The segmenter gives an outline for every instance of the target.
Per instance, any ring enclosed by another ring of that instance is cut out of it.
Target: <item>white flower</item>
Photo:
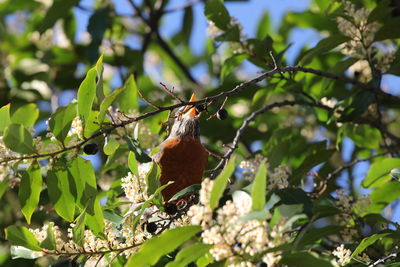
[[[351,252],[349,249],[345,249],[344,246],[344,244],[342,244],[342,245],[336,248],[334,252],[333,250],[333,255],[338,258],[338,263],[340,266],[344,266],[348,264],[350,262],[351,258]]]

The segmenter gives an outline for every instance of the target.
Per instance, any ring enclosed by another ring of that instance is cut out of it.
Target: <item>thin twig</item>
[[[372,267],[377,266],[382,263],[383,263],[387,260],[391,258],[393,258],[397,257],[397,254],[399,253],[395,252],[393,253],[392,253],[380,259],[369,265],[369,267]]]
[[[153,107],[157,109],[161,109],[159,108],[161,107],[154,104],[150,101],[146,99],[138,87],[137,90],[137,91],[140,97],[147,103]]]
[[[160,82],[160,84],[164,90],[165,91],[175,99],[177,100],[181,103],[185,102],[180,98],[174,94],[173,89],[171,90],[169,90],[167,86],[164,83]]]

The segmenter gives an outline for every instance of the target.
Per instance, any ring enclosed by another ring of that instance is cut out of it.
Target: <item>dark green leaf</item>
[[[284,254],[283,253],[282,258],[279,263],[284,265],[291,266],[298,266],[317,267],[323,267],[321,266],[327,267],[334,266],[330,261],[329,259],[325,259],[317,254],[313,252],[290,252],[292,253]]]
[[[30,223],[31,217],[39,202],[40,193],[42,189],[42,178],[39,164],[35,160],[28,169],[23,174],[20,185],[18,193],[19,200],[21,205],[21,210],[29,225]]]
[[[305,213],[309,216],[312,214],[312,203],[310,198],[307,194],[306,192],[299,188],[286,188],[284,189],[276,190],[276,194],[280,197],[282,205],[283,204],[291,205],[298,204],[304,204],[303,208]]]
[[[88,23],[87,30],[91,36],[91,42],[87,48],[87,54],[90,62],[94,62],[99,56],[99,45],[100,47],[105,32],[107,28],[111,26],[112,18],[112,9],[108,6],[103,6],[95,11],[91,16]]]
[[[380,30],[376,33],[375,37],[375,41],[379,41],[389,39],[395,39],[400,38],[400,31],[398,27],[396,26],[400,24],[400,17],[396,17],[390,19],[383,24]]]
[[[6,146],[13,151],[24,154],[32,154],[36,152],[34,147],[33,140],[33,139],[30,133],[23,125],[19,124],[11,124],[5,129],[3,137],[3,141]]]
[[[66,138],[71,126],[73,120],[76,116],[77,112],[77,105],[76,103],[72,103],[68,105],[63,107],[58,108],[55,113],[51,116],[49,123],[49,126],[54,135],[59,141],[64,142],[65,138]]]
[[[332,226],[328,226],[320,228],[315,228],[310,230],[303,235],[298,235],[301,236],[301,240],[297,243],[297,247],[302,248],[303,248],[308,245],[312,245],[319,240],[328,237],[328,236],[338,234],[343,227],[331,225]]]
[[[30,232],[26,227],[13,225],[8,227],[5,230],[6,239],[9,241],[11,245],[18,246],[22,246],[29,249],[36,251],[40,251],[42,250],[38,242],[33,233]]]
[[[266,196],[267,178],[267,174],[266,159],[264,159],[260,164],[256,175],[254,180],[251,193],[252,201],[252,210],[260,210],[264,209],[266,201]]]
[[[236,158],[234,155],[229,161],[228,163],[222,171],[217,177],[214,181],[214,185],[210,193],[210,207],[213,211],[218,205],[220,199],[227,185],[228,179],[231,177],[235,170],[236,162]]]
[[[222,42],[239,42],[240,40],[240,30],[238,26],[239,25],[235,25],[226,30],[226,31],[215,38],[215,41]]]
[[[145,163],[153,161],[152,160],[140,146],[139,142],[137,140],[129,138],[130,137],[125,137],[124,139],[127,143],[130,150],[135,153],[136,160],[141,163]]]
[[[173,251],[188,240],[197,233],[201,231],[201,226],[186,226],[167,230],[160,235],[147,240],[142,246],[138,253],[132,256],[128,261],[126,265],[128,267],[133,267],[150,266],[156,264],[160,258],[164,255]]]
[[[46,179],[46,183],[48,187],[48,192],[50,200],[54,208],[59,215],[64,219],[70,222],[72,222],[74,218],[75,210],[75,198],[72,191],[77,189],[71,184],[70,178],[67,171],[62,169],[63,168],[58,168],[58,170],[52,170],[48,171]]]
[[[202,186],[198,184],[194,184],[181,190],[172,197],[169,201],[177,200],[183,196],[191,194],[198,193],[200,191],[201,187]]]
[[[230,16],[228,11],[220,0],[207,0],[205,4],[205,15],[207,19],[211,21],[219,28],[224,31],[228,30],[228,26],[230,23]]]

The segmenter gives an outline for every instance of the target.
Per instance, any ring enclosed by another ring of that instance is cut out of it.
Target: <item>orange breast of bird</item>
[[[160,146],[160,156],[158,159],[158,163],[161,169],[161,176],[160,178],[162,186],[170,181],[174,181],[174,183],[167,187],[162,192],[163,196],[166,201],[181,190],[193,184],[200,184],[202,179],[203,173],[206,166],[208,153],[199,141],[191,137],[185,137],[181,138],[173,138],[165,140]]]

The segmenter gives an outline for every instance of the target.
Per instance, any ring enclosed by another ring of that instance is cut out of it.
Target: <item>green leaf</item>
[[[239,25],[235,25],[231,27],[226,31],[215,38],[215,41],[222,42],[239,42],[240,40],[240,30],[238,26]]]
[[[138,164],[135,155],[132,151],[130,151],[128,157],[128,166],[130,170],[135,176],[139,177],[138,166]]]
[[[196,243],[194,244],[186,247],[179,251],[174,260],[174,261],[170,262],[165,266],[168,267],[184,267],[188,265],[190,263],[196,260],[207,253],[210,249],[213,246],[206,244],[200,243]]]
[[[107,28],[112,28],[112,10],[109,5],[105,4],[94,11],[92,15],[90,16],[88,24],[87,29],[91,36],[91,41],[86,50],[87,56],[92,63],[99,57],[99,47],[103,39],[104,34]]]
[[[66,138],[69,131],[70,130],[73,119],[76,117],[77,113],[77,105],[76,103],[72,103],[68,105],[67,106],[59,107],[56,111],[51,117],[49,122],[49,126],[54,135],[59,141],[64,142],[65,138]]]
[[[395,39],[400,38],[400,31],[396,28],[400,23],[400,17],[394,17],[396,18],[392,18],[385,22],[375,36],[375,41],[379,41],[389,39]]]
[[[345,42],[349,40],[349,38],[339,34],[335,34],[321,40],[315,47],[305,52],[299,59],[299,64],[302,65],[306,65],[311,62],[312,59],[316,56],[320,54],[329,52],[332,49]]]
[[[76,223],[72,230],[73,234],[73,241],[80,246],[83,246],[84,237],[85,227],[86,211],[86,207],[76,219]]]
[[[40,246],[48,250],[54,250],[56,249],[56,245],[55,236],[53,229],[53,225],[49,223],[46,225],[48,226],[47,231],[47,235],[45,239],[41,242]]]
[[[80,86],[78,90],[78,113],[83,121],[84,127],[87,127],[89,120],[92,107],[96,94],[96,83],[97,69],[97,65],[102,65],[102,57],[100,57],[98,63],[88,71],[86,76]]]
[[[27,221],[29,225],[30,223],[31,217],[39,202],[40,193],[42,189],[42,178],[39,164],[35,160],[27,170],[27,171],[23,173],[18,193],[18,195],[21,207],[21,210]]]
[[[291,205],[299,204],[303,204],[303,207],[304,213],[311,217],[312,213],[312,203],[310,198],[307,194],[306,192],[299,188],[287,188],[283,189],[277,190],[274,192],[280,197],[281,201],[282,204]]]
[[[371,165],[366,177],[362,182],[362,186],[365,188],[372,188],[381,186],[390,180],[390,171],[395,168],[399,168],[400,166],[400,159],[396,158],[385,158],[375,162]]]
[[[292,253],[284,254],[283,253],[282,258],[279,263],[283,265],[292,266],[298,266],[317,267],[322,267],[320,266],[326,267],[335,266],[327,259],[325,259],[321,257],[316,253],[312,252],[290,252]]]
[[[103,213],[100,205],[99,198],[97,191],[97,184],[94,170],[92,164],[88,161],[80,157],[76,157],[71,163],[68,169],[76,188],[76,195],[77,203],[81,210],[85,210],[86,214],[86,225],[97,235],[101,235],[104,231],[104,222]]]
[[[210,207],[213,211],[218,205],[220,199],[226,187],[229,178],[231,177],[235,170],[236,162],[236,158],[234,155],[229,161],[228,163],[222,171],[217,177],[214,181],[214,185],[210,193]]]
[[[174,195],[169,201],[171,201],[179,199],[183,196],[190,194],[198,193],[200,191],[201,187],[201,185],[199,184],[194,184],[192,185],[187,187],[181,190]]]
[[[304,175],[308,173],[313,167],[321,163],[323,163],[327,161],[333,155],[336,150],[332,149],[327,149],[326,146],[326,141],[322,141],[322,142],[315,143],[310,146],[307,152],[306,157],[303,161],[301,165],[295,170],[294,169],[293,174],[290,179],[290,183],[293,184],[297,184],[303,176]]]
[[[36,106],[35,104],[28,104],[19,108],[12,114],[11,118],[11,122],[15,124],[21,124],[25,126],[26,127],[32,127],[35,123],[39,116],[39,110]]]
[[[160,168],[157,163],[154,162],[153,161],[150,169],[146,176],[147,192],[147,193],[149,196],[155,193],[155,192],[160,186],[160,182],[159,177],[161,173]]]
[[[296,247],[304,249],[306,245],[313,245],[319,240],[328,237],[328,236],[338,234],[343,228],[344,227],[331,225],[325,227],[319,228],[315,228],[310,230],[303,235],[297,235],[302,238],[298,242]]]
[[[139,109],[139,101],[137,85],[133,74],[131,74],[125,83],[123,88],[124,88],[123,92],[119,95],[117,102],[119,103],[119,109],[123,112],[128,113],[128,112],[133,110],[138,111]]]
[[[367,148],[374,149],[379,148],[379,144],[382,139],[381,132],[377,129],[365,124],[353,125],[355,124],[345,124],[343,127],[344,131],[344,135],[352,139],[356,145],[362,148]]]
[[[72,222],[74,218],[75,210],[75,198],[71,190],[76,190],[73,186],[72,178],[70,177],[68,172],[59,167],[55,167],[56,170],[52,170],[48,171],[46,179],[46,183],[48,187],[48,192],[50,200],[53,206],[56,211],[61,217],[67,221]]]
[[[0,134],[2,134],[6,127],[10,124],[11,124],[10,113],[10,104],[7,104],[0,108]]]
[[[2,197],[4,193],[5,193],[9,186],[9,181],[10,180],[6,179],[0,182],[0,201]]]
[[[205,4],[205,15],[207,19],[211,21],[219,28],[224,31],[228,30],[228,26],[230,23],[230,16],[228,11],[220,0],[207,0]]]
[[[181,33],[182,33],[183,40],[185,44],[189,45],[189,43],[192,31],[193,25],[193,8],[194,7],[190,6],[186,8],[185,7],[184,13]]]
[[[264,12],[259,22],[257,27],[257,31],[256,35],[258,39],[263,39],[270,33],[271,29],[271,21],[268,12]]]
[[[112,155],[118,149],[120,145],[118,141],[113,138],[107,137],[106,140],[105,144],[103,148],[103,152],[107,155]]]
[[[128,261],[126,265],[127,267],[131,267],[151,266],[157,263],[160,258],[164,255],[173,251],[181,245],[187,241],[197,233],[201,231],[201,226],[185,226],[182,227],[171,229],[165,231],[160,235],[152,238],[145,241],[138,253],[132,256]]]
[[[119,95],[123,92],[125,88],[123,87],[122,87],[115,90],[110,94],[105,97],[100,106],[100,109],[97,119],[100,124],[104,121],[105,115],[107,110]]]
[[[40,251],[42,250],[38,242],[33,233],[30,232],[26,227],[13,225],[8,227],[5,230],[6,239],[9,241],[11,245],[18,246],[22,246],[29,249],[36,251]]]
[[[371,199],[373,203],[386,205],[398,199],[400,195],[400,182],[398,181],[394,181],[392,182],[385,182],[387,183],[381,185],[374,190],[371,194]]]
[[[33,140],[33,139],[30,133],[23,125],[19,124],[10,124],[5,130],[4,132],[3,139],[4,144],[10,149],[16,152],[24,154],[32,154],[36,152],[34,147]]]
[[[266,201],[266,196],[267,178],[267,174],[266,159],[264,159],[260,164],[252,186],[251,196],[252,198],[252,210],[260,210],[264,209]]]
[[[136,160],[141,163],[145,163],[153,161],[152,160],[140,146],[139,142],[137,140],[129,138],[130,137],[124,137],[124,139],[127,143],[130,150],[130,151],[134,152]]]
[[[67,16],[69,14],[69,10],[74,6],[79,3],[79,0],[70,0],[66,1],[62,0],[55,0],[52,5],[47,11],[45,15],[44,14],[43,19],[37,27],[37,30],[41,33],[45,32],[48,29],[52,27],[56,22],[58,20],[62,18]]]
[[[236,54],[231,57],[225,60],[225,61],[222,66],[220,77],[221,81],[223,82],[224,80],[234,69],[236,67],[246,59],[248,58],[248,55],[246,54]]]
[[[391,234],[392,233],[380,233],[378,234],[374,234],[368,237],[364,238],[354,251],[351,256],[353,258],[355,258],[356,257],[368,247],[373,244],[378,240]]]

